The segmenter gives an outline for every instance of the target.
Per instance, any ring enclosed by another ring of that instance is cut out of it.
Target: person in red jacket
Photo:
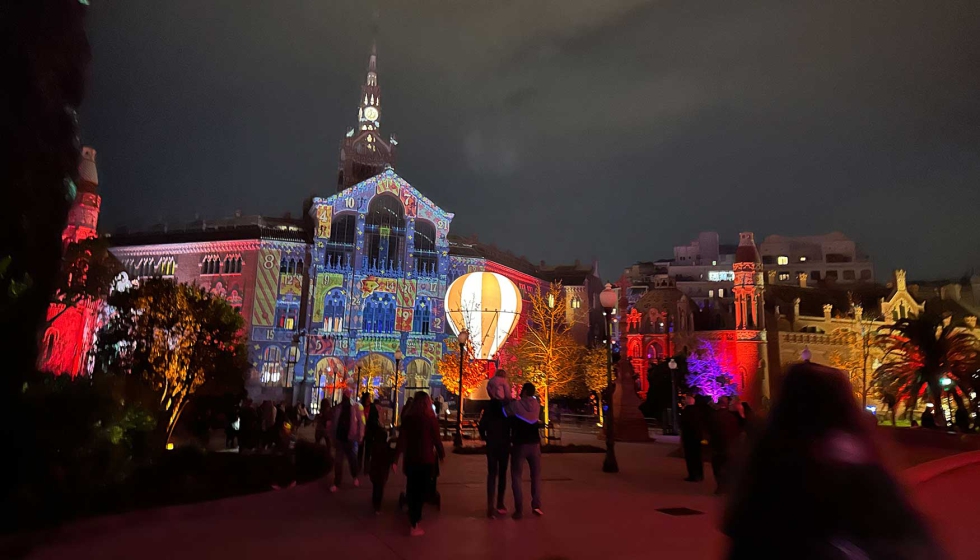
[[[419,525],[425,495],[433,479],[437,462],[444,459],[445,453],[440,436],[438,420],[435,415],[429,395],[420,390],[415,396],[411,410],[406,410],[402,417],[402,423],[395,455],[395,463],[403,456],[403,469],[407,479],[407,498],[411,536],[422,536],[424,532]]]

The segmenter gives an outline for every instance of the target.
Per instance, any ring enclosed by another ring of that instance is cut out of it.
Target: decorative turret
[[[98,175],[96,165],[96,151],[90,147],[83,147],[81,151],[81,158],[79,166],[79,177],[75,199],[69,213],[67,223],[63,233],[63,245],[67,247],[70,243],[74,243],[97,236],[97,226],[99,217],[101,198],[97,193],[98,185]]]
[[[377,60],[377,45],[372,45],[365,82],[361,87],[357,117],[358,123],[356,127],[349,130],[341,143],[340,160],[338,174],[338,193],[358,183],[381,173],[388,167],[394,167],[396,141],[394,135],[390,135],[388,139],[384,139],[380,130],[381,102],[381,91],[378,83]]]
[[[754,241],[754,234],[750,232],[742,232],[740,236],[740,240],[735,255],[735,261],[733,265],[734,277],[734,284],[733,291],[735,298],[736,329],[743,330],[763,330],[764,326],[764,292],[763,269],[760,255]]]

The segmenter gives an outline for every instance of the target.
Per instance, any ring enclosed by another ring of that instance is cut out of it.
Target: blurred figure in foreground
[[[723,396],[718,399],[717,405],[711,412],[709,427],[709,440],[712,469],[717,486],[715,493],[720,494],[727,492],[730,484],[729,465],[741,432],[741,417],[737,412],[733,411],[730,397]]]
[[[760,437],[749,457],[726,513],[723,530],[733,541],[728,558],[863,559],[933,559],[945,557],[900,487],[882,463],[873,440],[873,428],[854,399],[848,378],[839,370],[804,362],[789,368],[781,394]]]

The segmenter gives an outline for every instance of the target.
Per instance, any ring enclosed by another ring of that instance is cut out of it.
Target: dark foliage
[[[90,52],[83,23],[86,6],[77,0],[10,0],[0,3],[0,35],[3,39],[0,66],[3,83],[0,87],[0,190],[5,198],[0,210],[0,258],[10,258],[0,286],[0,338],[3,342],[5,367],[0,380],[0,435],[6,448],[5,457],[21,457],[31,451],[32,427],[24,424],[20,392],[34,369],[37,355],[36,334],[42,323],[60,265],[61,235],[72,199],[80,149],[75,112],[82,100]],[[7,503],[8,492],[25,473],[17,471],[23,463],[2,460],[0,503]],[[23,286],[25,290],[9,290],[13,286]]]

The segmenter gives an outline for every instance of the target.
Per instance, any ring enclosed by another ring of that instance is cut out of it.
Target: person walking
[[[479,425],[480,435],[486,443],[487,469],[487,518],[493,518],[497,515],[505,515],[507,511],[504,502],[506,488],[507,470],[511,449],[510,424],[504,413],[505,401],[493,398],[484,409]]]
[[[681,441],[687,468],[688,476],[684,481],[693,482],[699,482],[704,480],[704,469],[702,455],[702,447],[704,416],[703,406],[697,403],[696,398],[692,395],[686,395],[685,400],[685,405],[681,412],[680,421]]]
[[[333,431],[331,439],[335,447],[335,463],[334,484],[330,487],[330,492],[336,492],[342,481],[344,461],[346,461],[350,470],[354,486],[359,487],[357,449],[363,438],[364,430],[363,416],[359,408],[353,400],[349,389],[345,389],[340,404],[334,408],[332,423]]]
[[[712,411],[709,432],[709,443],[711,451],[711,459],[712,469],[717,486],[715,493],[720,495],[728,490],[728,469],[732,452],[740,433],[739,420],[740,416],[730,410],[730,400],[728,396],[723,396],[718,399],[717,407]]]
[[[539,430],[539,422],[541,406],[535,394],[535,386],[530,383],[525,383],[522,388],[519,399],[511,402],[503,409],[510,422],[512,447],[511,454],[511,480],[514,502],[514,520],[523,518],[523,497],[522,478],[524,463],[528,464],[531,481],[531,505],[533,513],[539,516],[544,515],[541,506],[541,450]]]
[[[325,398],[321,400],[319,411],[315,418],[314,423],[315,429],[314,433],[315,439],[315,444],[319,444],[321,440],[329,446],[329,433],[328,426],[332,420],[333,407],[329,400]]]
[[[376,400],[368,404],[366,419],[363,450],[361,454],[362,458],[362,463],[361,468],[362,472],[369,472],[375,442],[378,440],[387,440],[387,433],[381,421],[380,408],[380,403]]]
[[[854,398],[852,386],[845,372],[807,362],[791,366],[784,379],[779,396],[735,486],[721,527],[731,540],[728,559],[789,558],[804,560],[843,559],[939,559],[947,558],[906,496],[901,484],[885,467],[875,443],[874,425]],[[868,504],[874,504],[874,515],[869,515]]]
[[[406,495],[408,506],[411,536],[420,536],[425,534],[420,525],[423,504],[434,479],[437,462],[444,459],[445,453],[439,432],[438,422],[432,407],[432,403],[427,393],[420,391],[415,396],[412,407],[402,415],[402,422],[395,454],[395,464],[402,456],[404,473],[407,479]]]

